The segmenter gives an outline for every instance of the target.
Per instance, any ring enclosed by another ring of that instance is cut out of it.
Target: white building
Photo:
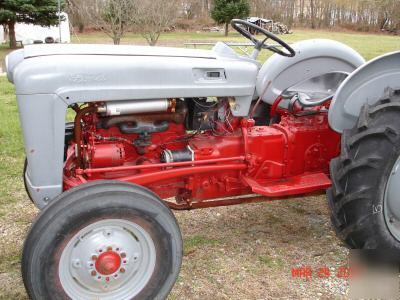
[[[5,40],[4,29],[1,25],[0,28],[0,44],[7,42]]]
[[[15,24],[16,40],[24,45],[32,44],[37,43],[46,43],[53,42],[60,43],[60,33],[61,35],[61,43],[70,43],[70,31],[68,15],[65,13],[61,13],[64,19],[61,23],[61,31],[58,25],[49,27],[30,24],[20,23]],[[4,31],[2,26],[0,26],[0,42],[4,42]]]

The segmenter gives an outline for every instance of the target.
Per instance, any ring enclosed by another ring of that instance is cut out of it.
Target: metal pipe
[[[88,106],[78,111],[75,117],[74,124],[74,138],[76,145],[76,157],[77,169],[82,168],[81,145],[82,139],[82,126],[81,122],[84,115],[89,113],[96,112],[97,108],[93,106]]]
[[[182,162],[168,163],[163,163],[144,165],[125,166],[117,167],[98,168],[94,169],[87,169],[81,170],[81,173],[90,175],[96,173],[113,172],[130,171],[143,169],[158,168],[180,167],[187,166],[191,166],[208,164],[228,162],[234,161],[238,161],[243,162],[246,158],[243,156],[238,156],[236,157],[222,158],[212,159],[193,161]]]
[[[217,207],[224,206],[228,206],[240,204],[258,203],[265,202],[280,201],[297,197],[301,195],[293,195],[278,197],[271,197],[250,195],[248,196],[231,198],[217,199],[213,199],[180,204],[174,202],[163,200],[171,209],[176,210],[187,210],[205,208]],[[307,193],[307,195],[321,195],[325,193],[324,191],[318,191],[311,193]]]
[[[154,100],[145,100],[123,101],[117,101],[107,102],[103,105],[98,107],[98,112],[106,116],[113,116],[135,114],[139,114],[157,112],[161,112],[174,111],[176,103],[176,100],[166,99],[158,99]]]
[[[274,198],[270,198],[263,196],[252,196],[250,197],[239,197],[233,198],[219,199],[199,201],[188,203],[180,204],[169,201],[164,201],[171,209],[178,210],[188,210],[193,209],[206,208],[224,206],[228,206],[246,203],[255,203],[275,201],[278,199]]]
[[[170,179],[178,177],[204,173],[223,171],[232,170],[238,170],[238,171],[247,169],[247,165],[243,163],[238,164],[215,165],[207,166],[203,166],[182,168],[178,168],[156,172],[142,174],[124,177],[117,179],[121,181],[125,181],[141,185],[146,185],[151,183]]]
[[[116,116],[102,119],[100,122],[101,126],[106,129],[124,122],[145,123],[166,121],[171,122],[178,124],[182,124],[185,121],[186,111],[181,111],[183,112],[169,113],[165,112],[150,114],[127,115],[121,116]]]

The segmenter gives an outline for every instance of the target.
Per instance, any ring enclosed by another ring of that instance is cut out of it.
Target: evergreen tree
[[[49,26],[58,24],[58,0],[0,0],[0,24],[8,28],[9,33],[10,47],[16,49],[15,24],[16,22],[26,23],[44,26]]]
[[[214,6],[211,12],[211,16],[217,23],[221,24],[225,23],[225,36],[229,35],[228,34],[228,30],[230,21],[235,18],[243,18],[248,16],[250,12],[250,6],[248,0],[215,0]]]

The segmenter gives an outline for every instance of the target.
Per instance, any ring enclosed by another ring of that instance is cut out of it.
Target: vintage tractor
[[[335,229],[349,246],[355,248],[400,248],[400,201],[396,201],[399,193],[400,137],[400,53],[392,54],[366,64],[357,52],[338,42],[327,40],[308,40],[289,45],[266,30],[241,20],[232,20],[232,27],[254,43],[254,50],[250,57],[239,55],[224,43],[217,43],[211,51],[154,47],[91,45],[33,45],[14,52],[7,57],[8,79],[15,84],[27,157],[24,176],[27,191],[32,201],[42,210],[31,229],[25,242],[22,261],[23,279],[29,296],[33,299],[163,299],[168,295],[178,275],[182,258],[182,242],[179,227],[170,209],[183,210],[268,200],[327,190]],[[262,66],[256,59],[262,49],[276,52]],[[250,28],[265,36],[260,41],[244,28]],[[73,123],[65,122],[72,111],[75,115]],[[279,45],[266,44],[269,38]]]

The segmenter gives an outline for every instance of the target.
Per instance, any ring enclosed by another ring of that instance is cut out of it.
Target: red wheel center
[[[108,251],[99,255],[99,256],[96,261],[95,265],[97,272],[103,275],[109,275],[114,273],[120,268],[121,264],[121,258],[118,253],[117,253],[113,251]]]

